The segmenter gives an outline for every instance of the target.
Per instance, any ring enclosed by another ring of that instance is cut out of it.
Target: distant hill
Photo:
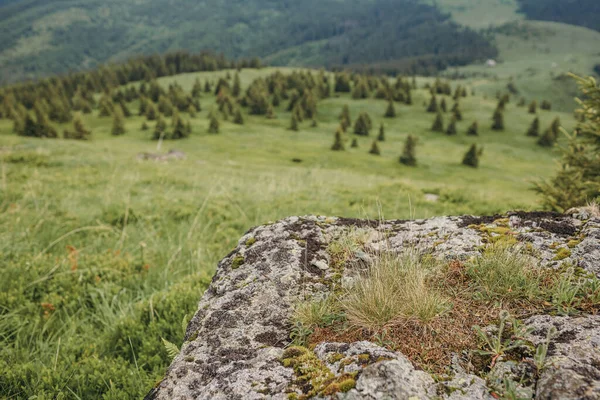
[[[495,47],[477,32],[458,25],[436,7],[418,0],[230,0],[208,0],[200,2],[191,0],[145,0],[129,1],[107,0],[22,0],[18,1],[0,0],[0,31],[3,39],[0,43],[0,80],[7,81],[87,68],[109,60],[121,60],[135,54],[162,53],[169,50],[184,49],[192,51],[211,49],[232,57],[260,56],[277,65],[294,65],[333,66],[411,59],[409,63],[399,63],[398,67],[413,72],[444,68],[449,65],[464,65],[496,55]]]
[[[560,22],[573,25],[577,25],[600,31],[600,1],[596,0],[518,0],[520,4],[520,11],[526,15],[528,19]]]

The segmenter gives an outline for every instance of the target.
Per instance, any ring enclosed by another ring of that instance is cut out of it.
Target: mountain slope
[[[327,66],[395,60],[408,57],[429,59],[434,57],[442,61],[441,65],[464,65],[478,59],[495,56],[495,49],[481,35],[457,25],[435,7],[416,0],[308,0],[300,2],[289,0],[208,0],[201,2],[189,0],[140,0],[125,2],[114,0],[62,0],[50,2],[42,0],[23,0],[16,2],[0,2],[0,29],[3,39],[0,45],[0,80],[13,80],[90,67],[102,62],[126,58],[134,54],[162,52],[177,49],[198,50],[213,49],[230,57],[255,56],[271,58],[278,64],[296,62],[288,51],[295,48],[311,50],[310,64]]]

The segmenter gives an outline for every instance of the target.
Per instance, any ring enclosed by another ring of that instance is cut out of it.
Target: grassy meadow
[[[43,140],[15,136],[9,120],[0,120],[0,336],[0,398],[128,399],[142,397],[162,376],[170,361],[161,339],[181,345],[184,329],[219,260],[235,246],[240,235],[250,227],[293,215],[317,214],[367,218],[418,218],[454,214],[488,214],[515,209],[537,209],[538,203],[530,181],[551,176],[557,167],[555,150],[543,148],[524,135],[533,117],[513,99],[506,107],[504,132],[491,131],[491,117],[498,100],[478,94],[460,100],[463,117],[455,137],[429,131],[435,115],[424,112],[430,95],[423,87],[428,78],[419,78],[411,106],[395,103],[397,118],[383,118],[388,102],[380,99],[353,100],[346,94],[319,101],[317,127],[304,120],[298,132],[289,131],[290,113],[285,112],[285,102],[276,111],[277,119],[245,115],[245,126],[221,120],[219,135],[207,134],[209,110],[216,109],[214,96],[202,93],[202,111],[191,120],[193,131],[189,139],[159,143],[150,140],[153,130],[141,131],[143,117],[134,116],[126,120],[127,133],[119,138],[111,135],[112,119],[85,115],[85,123],[93,132],[91,141]],[[369,112],[374,124],[369,138],[358,137],[359,149],[350,149],[351,131],[346,134],[346,151],[330,151],[341,108],[347,103],[353,120],[363,111]],[[417,167],[406,167],[397,162],[408,134],[418,136]],[[216,81],[226,71],[161,78],[163,86],[176,81],[189,91],[196,77]],[[141,152],[162,153],[174,148],[186,153],[186,159],[163,162],[137,160]],[[478,169],[461,166],[463,156],[473,142],[484,146],[483,158]],[[557,115],[568,130],[576,123],[570,113],[538,110],[543,131]],[[386,141],[379,143],[382,156],[367,154],[382,121],[385,126]],[[247,86],[254,78],[272,73],[275,69],[241,71],[242,86]],[[469,124],[479,120],[479,137],[465,136]],[[439,195],[437,202],[426,201],[425,193]],[[128,105],[137,114],[137,102]]]

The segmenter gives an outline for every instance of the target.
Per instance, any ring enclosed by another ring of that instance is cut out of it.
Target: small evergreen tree
[[[541,109],[544,110],[548,111],[551,110],[551,103],[549,101],[545,100],[543,100],[540,106]]]
[[[379,155],[381,154],[380,151],[377,141],[378,140],[376,140],[372,142],[371,150],[370,148],[369,154],[375,155]]]
[[[369,116],[365,113],[361,113],[355,122],[354,129],[354,134],[362,136],[368,136],[371,128],[371,121]]]
[[[148,121],[152,121],[156,120],[160,116],[159,115],[153,102],[149,101],[148,102],[146,108],[146,118]]]
[[[234,119],[233,123],[240,125],[244,125],[245,121],[241,110],[240,107],[237,107],[235,112]],[[236,75],[237,77],[237,74]]]
[[[274,113],[274,110],[272,105],[270,104],[268,104],[266,114],[266,118],[269,119],[275,119],[276,117]]]
[[[177,140],[178,139],[182,139],[188,137],[188,129],[186,125],[183,121],[178,112],[176,108],[173,113],[171,125],[172,129],[171,136],[168,138]]]
[[[446,130],[446,134],[449,135],[455,135],[457,134],[456,123],[456,118],[453,116]]]
[[[540,135],[539,134],[540,122],[538,117],[536,117],[532,122],[526,134],[526,136],[532,137],[536,137]]]
[[[117,136],[125,134],[126,131],[125,126],[125,118],[123,112],[120,107],[115,107],[114,111],[113,112],[113,122],[112,129],[111,131],[112,135]]]
[[[442,114],[438,112],[438,113],[431,128],[432,131],[437,132],[444,132],[444,124]]]
[[[202,86],[200,82],[199,78],[196,78],[191,93],[192,97],[197,98],[199,98],[201,95],[202,90]]]
[[[392,118],[396,117],[396,113],[393,101],[390,100],[388,103],[388,107],[387,108],[384,116],[387,118]]]
[[[458,121],[462,121],[463,119],[462,113],[459,106],[458,107],[458,102],[457,105],[454,109],[453,112],[453,118],[454,118]]]
[[[477,147],[474,143],[467,152],[464,157],[462,163],[464,165],[476,168],[479,166],[480,157],[481,157],[483,152],[483,148],[479,149]]]
[[[405,141],[404,146],[403,152],[399,160],[402,164],[409,166],[416,166],[417,163],[415,154],[416,142],[416,138],[409,134]]]
[[[144,131],[148,130],[149,128],[149,127],[146,121],[144,121],[141,126],[141,130]]]
[[[435,95],[433,95],[427,108],[427,112],[430,113],[437,113],[438,111],[438,107],[437,100]]]
[[[351,144],[351,148],[358,148],[358,140],[355,138],[354,137]]]
[[[467,131],[467,135],[472,136],[478,136],[478,122],[476,121],[474,121],[470,126]]]
[[[335,138],[334,143],[331,148],[331,150],[336,151],[343,151],[344,149],[343,136],[343,130],[339,126],[335,133]]]
[[[299,125],[297,117],[295,113],[292,113],[291,119],[290,121],[290,125],[289,129],[293,131],[298,131],[299,129]]]
[[[187,110],[188,113],[191,118],[195,118],[197,115],[197,110],[194,104],[192,103],[191,102]]]
[[[553,131],[551,127],[550,127],[545,130],[543,135],[541,136],[537,142],[537,144],[543,147],[552,147],[556,143],[557,137]]]
[[[100,101],[99,104],[99,116],[102,117],[107,117],[111,115],[113,110],[114,106],[111,100],[107,96],[103,96]]]
[[[339,116],[338,119],[340,120],[342,127],[345,131],[350,125],[351,127],[352,122],[350,114],[348,105],[344,105],[342,111]]]
[[[80,115],[78,113],[73,120],[73,131],[65,130],[63,134],[64,139],[87,140],[91,137],[91,132],[86,128]]]
[[[208,132],[212,134],[218,134],[220,130],[219,122],[214,112],[211,112],[209,116],[209,127]]]
[[[534,99],[530,104],[528,110],[529,113],[532,114],[536,114],[537,112],[537,103]]]
[[[492,118],[493,122],[491,129],[499,131],[504,130],[504,118],[502,110],[498,108],[497,108],[494,113]]]
[[[447,111],[447,104],[445,98],[442,98],[441,102],[440,103],[440,107],[442,112],[446,113]]]
[[[379,134],[377,140],[381,142],[385,141],[385,129],[383,123],[380,124]]]
[[[128,118],[132,116],[132,114],[127,105],[125,101],[123,99],[119,101],[119,105],[121,109],[122,113],[125,118]]]
[[[234,97],[238,97],[240,95],[241,91],[241,85],[240,78],[238,73],[236,73],[234,77],[234,81],[232,89],[232,94]]]
[[[138,112],[138,116],[142,116],[146,115],[148,101],[146,97],[141,97],[140,99]]]
[[[353,91],[352,92],[352,98],[355,99],[365,99],[369,97],[369,89],[367,84],[364,79],[360,79],[360,81],[355,86]]]
[[[164,139],[167,134],[167,126],[165,121],[161,115],[159,115],[154,129],[152,138],[153,140],[157,140]]]

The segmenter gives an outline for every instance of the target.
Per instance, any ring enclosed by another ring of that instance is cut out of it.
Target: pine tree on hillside
[[[270,104],[268,104],[266,113],[265,115],[267,119],[275,119],[276,117],[275,113],[274,115],[274,110],[272,105]]]
[[[377,140],[381,142],[385,141],[385,129],[383,123],[381,123],[379,131],[379,134]]]
[[[396,113],[393,101],[390,100],[388,103],[388,106],[385,113],[384,117],[388,118],[392,118],[396,117]]]
[[[334,143],[331,148],[331,150],[336,151],[341,151],[345,150],[343,140],[343,130],[339,126],[335,133],[335,138]]]
[[[539,146],[546,147],[552,147],[556,143],[557,137],[553,131],[551,127],[548,127],[544,132],[544,133],[539,139],[537,143]]]
[[[541,109],[543,110],[547,110],[547,111],[551,110],[551,103],[548,101],[547,100],[543,100],[540,106]]]
[[[180,117],[179,113],[176,109],[173,113],[172,122],[171,121],[172,131],[169,139],[182,139],[188,137],[189,133],[188,128],[181,117]]]
[[[371,150],[370,148],[369,154],[375,155],[379,155],[381,154],[380,151],[377,141],[376,140],[372,142]]]
[[[561,124],[560,119],[561,118],[557,117],[552,121],[550,128],[554,134],[557,139],[559,137]]]
[[[240,107],[237,107],[235,113],[233,122],[236,124],[240,125],[244,125],[245,121]]]
[[[416,139],[412,135],[408,135],[405,141],[404,146],[403,152],[399,160],[402,164],[409,166],[416,166],[417,163],[415,153],[416,143]]]
[[[405,104],[408,105],[412,105],[412,97],[411,92],[412,91],[408,90],[405,97]]]
[[[165,139],[165,137],[167,134],[167,126],[165,121],[161,115],[158,115],[158,117],[153,133],[152,139],[155,140]]]
[[[238,73],[236,73],[234,77],[234,81],[232,89],[232,94],[234,97],[238,97],[241,93],[241,85],[240,78]]]
[[[146,118],[148,121],[152,121],[156,120],[159,116],[159,114],[153,102],[149,101],[148,102],[146,106]]]
[[[112,135],[116,136],[125,134],[125,119],[124,114],[120,107],[115,107],[113,114],[113,123],[111,133]]]
[[[107,96],[103,96],[100,101],[99,104],[99,116],[102,117],[107,117],[111,115],[113,110],[114,106],[112,102]]]
[[[345,131],[352,124],[352,120],[350,114],[348,105],[344,105],[342,111],[339,116],[338,119],[340,120],[342,127]]]
[[[458,107],[458,103],[457,103],[453,110],[453,117],[458,121],[462,121],[463,119],[462,113],[459,106]]]
[[[447,112],[447,104],[445,98],[442,98],[441,102],[440,103],[440,107],[442,112],[445,113]]]
[[[371,128],[371,123],[370,119],[366,113],[361,113],[357,119],[354,126],[354,134],[362,136],[368,136]]]
[[[453,116],[446,130],[446,134],[449,135],[455,135],[457,134],[456,123],[456,118]]]
[[[532,137],[536,137],[540,135],[539,134],[540,122],[538,117],[536,117],[532,122],[526,134],[526,136]]]
[[[119,103],[120,108],[124,117],[127,118],[131,117],[132,115],[132,114],[124,100],[121,100]]]
[[[65,130],[63,134],[64,139],[87,140],[91,137],[91,132],[86,128],[80,115],[77,114],[73,120],[73,131]]]
[[[478,122],[476,121],[474,121],[468,129],[467,131],[467,135],[470,136],[478,136]]]
[[[146,97],[141,97],[139,103],[138,116],[142,116],[146,115],[147,109],[148,101]]]
[[[173,110],[174,108],[172,103],[168,97],[164,96],[160,96],[158,104],[158,108],[159,112],[168,117],[171,117],[173,114]]]
[[[438,112],[438,113],[431,128],[432,131],[437,132],[444,132],[444,124],[442,114]]]
[[[196,78],[192,89],[191,94],[193,98],[198,98],[201,96],[202,90],[202,85],[199,79],[200,78]]]
[[[291,119],[290,121],[290,125],[289,129],[293,131],[298,131],[299,129],[299,125],[297,117],[295,113],[292,113]]]
[[[493,122],[491,129],[494,130],[500,131],[504,130],[504,119],[503,112],[499,109],[497,108],[494,113],[492,118]]]
[[[197,115],[197,109],[193,103],[191,103],[188,108],[187,111],[189,115],[191,118],[195,118]]]
[[[434,94],[431,98],[431,99],[426,111],[429,113],[437,113],[438,111],[438,107],[437,100],[435,95]]]
[[[480,158],[481,157],[483,152],[483,148],[479,149],[477,147],[474,143],[467,152],[464,157],[462,163],[464,165],[476,168],[479,166]]]
[[[537,103],[534,99],[530,104],[528,110],[529,113],[532,114],[536,114],[537,112]]]
[[[205,82],[204,88],[204,92],[206,93],[210,93],[212,92],[212,88],[210,83],[207,79]]]
[[[208,133],[214,134],[218,134],[220,130],[219,122],[214,112],[211,112],[209,116],[209,124]]]
[[[369,97],[369,89],[364,79],[360,79],[360,80],[355,86],[353,91],[352,92],[352,98],[355,99],[365,99]]]
[[[355,138],[354,137],[351,144],[351,148],[358,148],[358,140]]]
[[[45,112],[38,102],[35,103],[34,110],[36,115],[35,134],[36,137],[51,138],[57,138],[58,134],[56,130],[52,125],[49,120]]]

